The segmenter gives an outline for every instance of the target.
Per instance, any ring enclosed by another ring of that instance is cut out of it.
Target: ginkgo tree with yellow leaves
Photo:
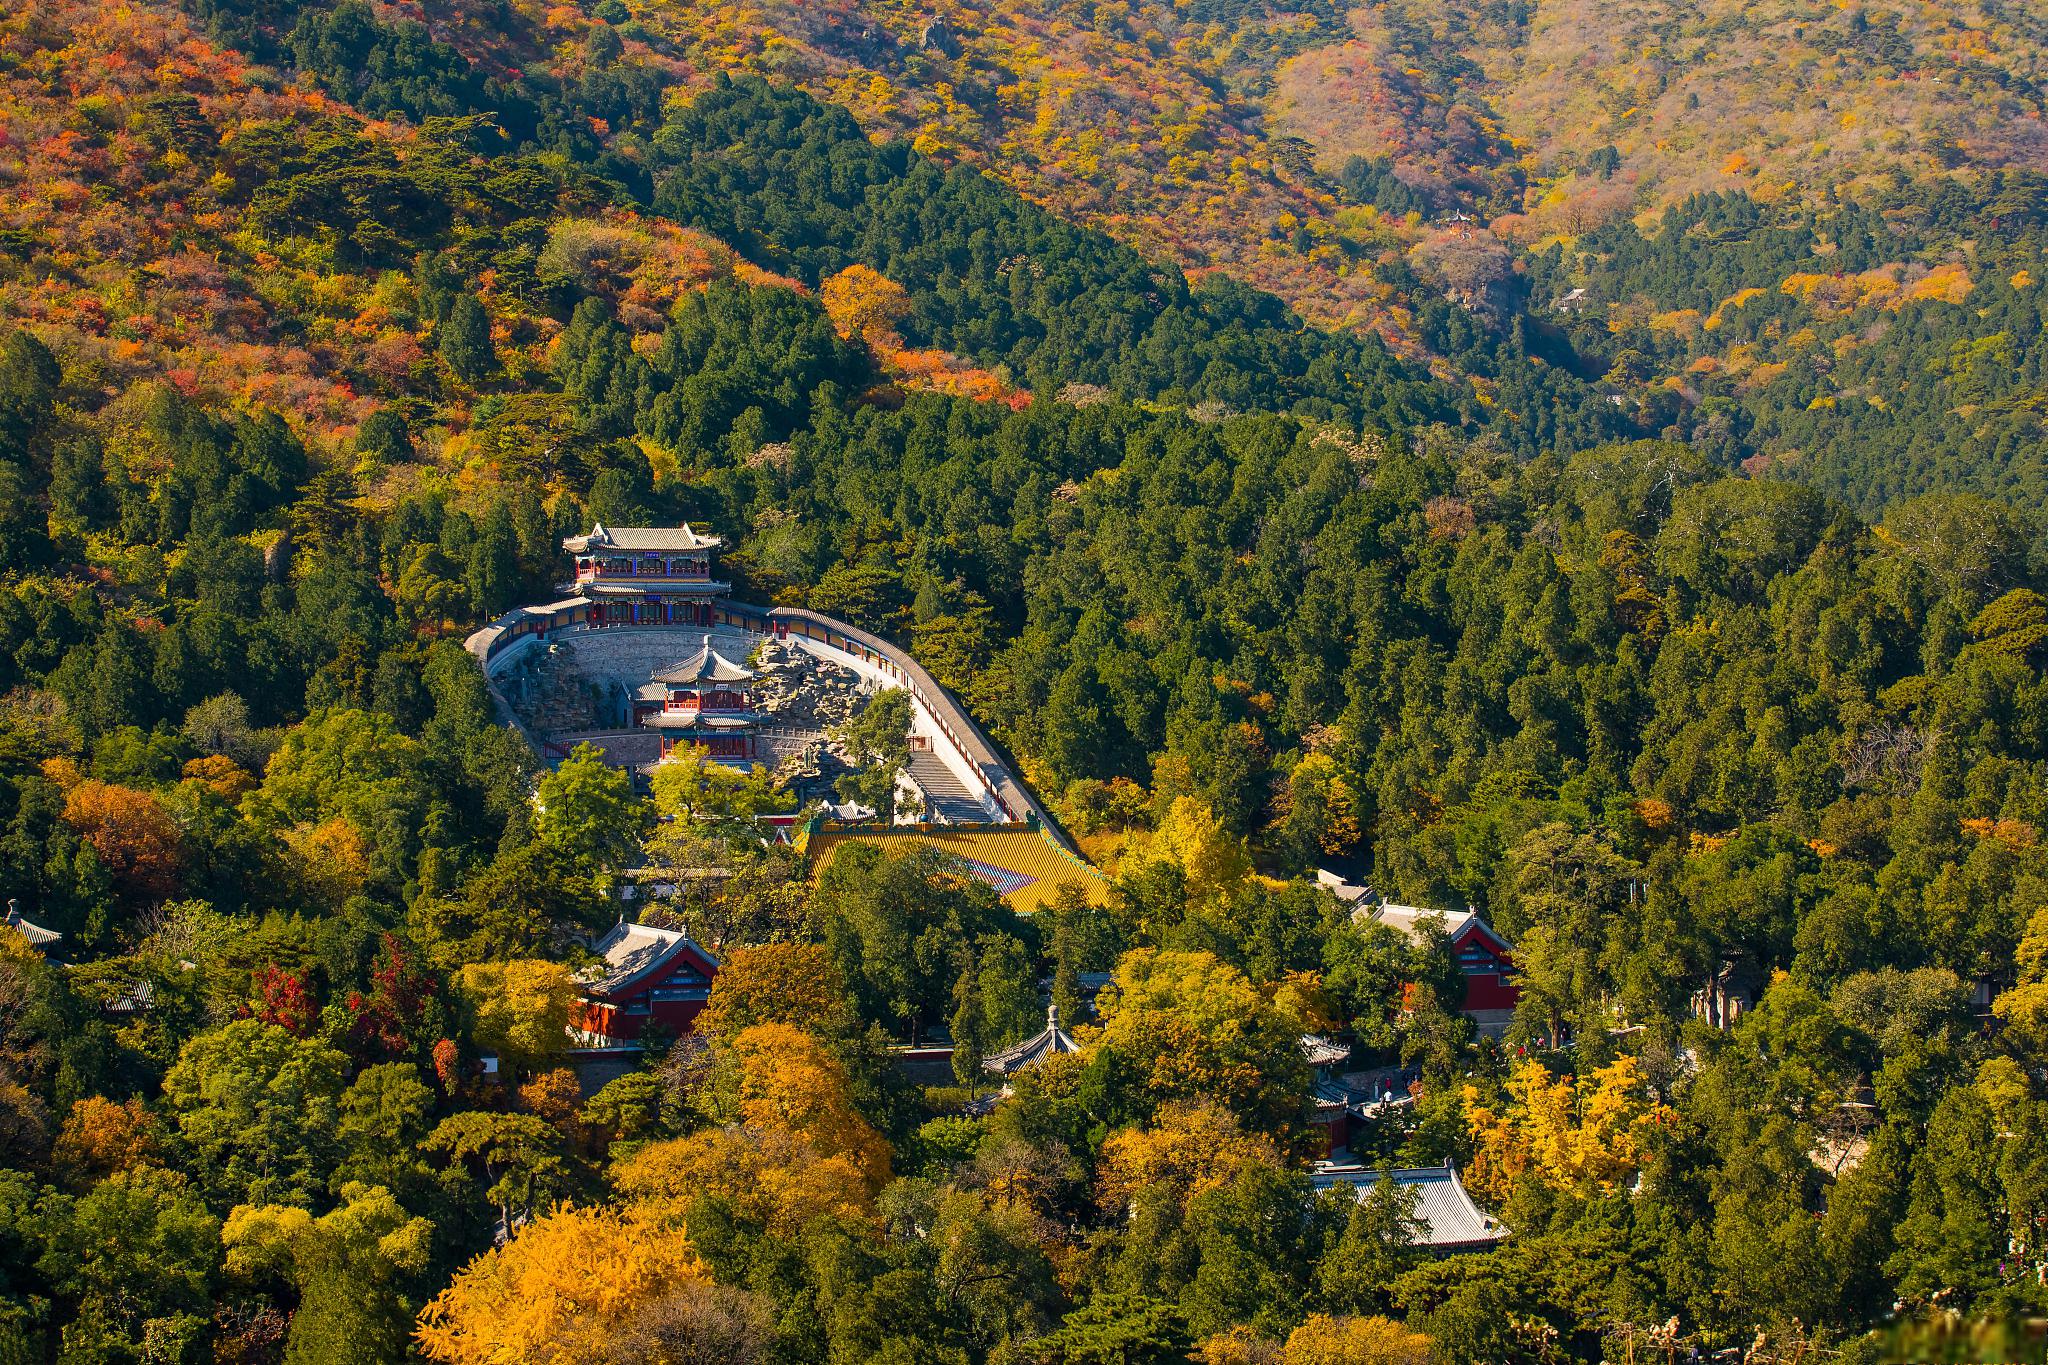
[[[577,1365],[607,1355],[611,1341],[664,1293],[705,1274],[686,1241],[669,1230],[624,1211],[564,1207],[535,1220],[504,1245],[477,1258],[425,1307],[418,1330],[418,1346],[429,1359],[449,1365],[501,1365],[515,1361],[538,1365]]]
[[[2035,911],[2014,953],[2018,981],[1993,1001],[1993,1012],[2004,1024],[2008,1040],[2035,1059],[2048,1058],[2048,907]]]
[[[1637,1059],[1626,1055],[1581,1077],[1556,1075],[1534,1058],[1517,1062],[1504,1082],[1502,1099],[1488,1105],[1475,1085],[1465,1087],[1466,1120],[1475,1151],[1466,1177],[1476,1196],[1495,1205],[1506,1204],[1522,1181],[1532,1179],[1555,1190],[1613,1190],[1639,1174],[1650,1160],[1658,1138],[1676,1123],[1677,1111],[1651,1096]]]

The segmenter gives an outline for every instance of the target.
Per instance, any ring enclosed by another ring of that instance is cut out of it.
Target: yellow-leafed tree
[[[320,1359],[322,1344],[350,1341],[365,1359],[397,1359],[403,1355],[416,1301],[407,1299],[406,1288],[430,1262],[434,1229],[428,1220],[410,1214],[385,1187],[350,1183],[342,1189],[343,1204],[317,1219],[302,1207],[278,1205],[237,1207],[220,1232],[230,1273],[249,1279],[281,1278],[296,1289],[300,1305],[291,1320],[287,1359]]]
[[[2017,984],[1997,997],[1992,1010],[2005,1025],[2004,1041],[2037,1060],[2048,1056],[2048,909],[2042,909],[2032,916],[2016,950]]]
[[[1263,1134],[1247,1133],[1229,1110],[1205,1101],[1169,1104],[1160,1110],[1150,1126],[1125,1128],[1111,1135],[1103,1146],[1097,1196],[1106,1209],[1126,1208],[1143,1195],[1164,1195],[1182,1206],[1200,1194],[1227,1185],[1248,1166],[1280,1166],[1283,1158],[1272,1140]]]
[[[474,963],[462,968],[456,982],[459,992],[471,1002],[477,1015],[473,1035],[479,1046],[497,1053],[503,1063],[514,1072],[530,1073],[561,1057],[568,1047],[566,1032],[576,988],[567,966],[539,960],[516,960],[502,963]]]
[[[739,1117],[746,1126],[790,1132],[820,1152],[843,1156],[878,1189],[890,1175],[890,1152],[886,1140],[856,1111],[844,1069],[815,1037],[787,1024],[771,1023],[748,1027],[732,1038],[729,1047],[737,1072]]]
[[[1313,1314],[1290,1334],[1281,1352],[1281,1365],[1428,1365],[1431,1345],[1428,1337],[1381,1316],[1340,1317]]]
[[[720,1198],[742,1219],[788,1235],[819,1215],[863,1219],[872,1217],[874,1193],[890,1178],[890,1152],[887,1142],[855,1109],[843,1068],[815,1037],[787,1024],[771,1023],[748,1027],[720,1042],[706,1103],[725,1124],[678,1139],[648,1145],[616,1169],[615,1184],[648,1217],[678,1222],[699,1197]]]
[[[841,335],[850,339],[857,337],[879,351],[896,351],[904,345],[895,327],[910,312],[910,301],[903,287],[867,266],[856,263],[821,282],[818,300]]]
[[[865,1175],[845,1155],[820,1152],[787,1131],[738,1127],[710,1130],[642,1147],[615,1170],[615,1187],[644,1216],[678,1225],[698,1198],[720,1199],[737,1218],[779,1236],[791,1236],[819,1216],[864,1222],[874,1216],[873,1192]]]
[[[694,1023],[700,1033],[717,1036],[736,1034],[755,1024],[780,1023],[807,1030],[817,1028],[845,1012],[845,988],[838,968],[822,945],[795,943],[771,943],[753,947],[734,948],[723,958],[707,1004]]]
[[[528,1225],[503,1246],[477,1257],[425,1307],[416,1338],[427,1358],[452,1365],[576,1365],[605,1356],[610,1339],[624,1329],[639,1308],[680,1282],[707,1278],[680,1232],[619,1211],[562,1208]]]
[[[1610,1189],[1641,1171],[1652,1153],[1655,1137],[1675,1123],[1676,1111],[1650,1097],[1635,1058],[1625,1056],[1583,1078],[1557,1077],[1533,1059],[1517,1064],[1505,1084],[1508,1100],[1498,1111],[1479,1104],[1476,1089],[1466,1089],[1467,1122],[1477,1147],[1467,1179],[1482,1200],[1504,1203],[1520,1180],[1529,1175],[1556,1189],[1572,1189],[1587,1185]]]
[[[1241,881],[1252,868],[1242,841],[1231,835],[1210,806],[1193,796],[1176,797],[1157,830],[1145,854],[1149,858],[1169,861],[1180,867],[1187,880],[1190,898],[1200,901]]]
[[[1153,1103],[1206,1100],[1222,1104],[1258,1128],[1282,1124],[1298,1114],[1309,1077],[1299,1049],[1299,1021],[1275,1006],[1239,969],[1206,952],[1166,952],[1142,948],[1125,954],[1097,1003],[1104,1023],[1101,1044],[1126,1063],[1121,1073],[1132,1077]]]

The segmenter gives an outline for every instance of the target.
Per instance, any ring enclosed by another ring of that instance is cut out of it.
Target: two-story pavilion
[[[590,622],[593,626],[670,625],[707,626],[714,623],[715,599],[730,592],[730,583],[715,580],[716,554],[723,542],[720,537],[698,533],[686,524],[674,527],[610,527],[598,522],[588,534],[566,538],[562,544],[574,562],[574,581],[566,587],[592,603]]]
[[[661,756],[668,757],[679,743],[693,745],[701,756],[729,761],[743,761],[758,758],[756,730],[764,718],[753,710],[748,686],[756,676],[752,670],[720,653],[707,634],[694,654],[659,673],[634,697],[635,723],[661,732]]]

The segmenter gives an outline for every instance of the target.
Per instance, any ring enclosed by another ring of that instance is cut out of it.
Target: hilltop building
[[[590,603],[589,624],[595,626],[714,625],[717,599],[730,593],[731,584],[714,579],[715,559],[723,538],[698,533],[686,524],[676,527],[607,527],[598,522],[588,534],[566,538],[562,543],[574,562],[574,580],[564,588]]]
[[[760,606],[732,597],[732,585],[716,577],[723,539],[693,526],[624,527],[601,524],[561,541],[573,569],[562,600],[513,609],[468,636],[464,646],[479,663],[498,711],[546,761],[560,761],[585,744],[641,785],[682,749],[725,764],[778,766],[808,800],[832,790],[832,731],[881,691],[901,688],[910,698],[909,761],[899,776],[899,826],[891,830],[838,814],[779,831],[816,866],[841,842],[873,839],[897,853],[923,842],[939,844],[1019,911],[1040,908],[1070,881],[1099,902],[1107,883],[1080,855],[969,714],[906,650],[869,632],[801,608]]]

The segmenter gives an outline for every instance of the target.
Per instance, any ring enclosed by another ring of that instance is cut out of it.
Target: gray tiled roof
[[[694,531],[686,524],[674,527],[607,527],[599,522],[588,535],[567,538],[563,546],[572,553],[581,553],[591,549],[610,549],[628,552],[669,552],[718,547],[722,542],[720,537],[703,535]]]
[[[1450,1166],[1417,1168],[1396,1168],[1386,1172],[1398,1188],[1415,1193],[1414,1219],[1422,1228],[1419,1244],[1443,1251],[1488,1246],[1506,1237],[1506,1230],[1477,1207]],[[1380,1172],[1360,1166],[1327,1166],[1314,1172],[1311,1179],[1319,1191],[1347,1184],[1354,1186],[1361,1201],[1376,1186]]]
[[[62,940],[63,934],[39,926],[23,918],[20,914],[16,902],[10,900],[7,905],[5,923],[19,932],[28,943],[40,949],[50,948]]]
[[[1352,1050],[1350,1045],[1337,1038],[1311,1034],[1302,1036],[1299,1041],[1300,1049],[1305,1060],[1312,1066],[1330,1066],[1348,1059]]]
[[[1007,1049],[987,1056],[983,1062],[984,1068],[992,1073],[1008,1076],[1055,1054],[1078,1052],[1078,1043],[1059,1026],[1056,1006],[1048,1009],[1048,1018],[1045,1030]]]
[[[660,683],[681,686],[710,682],[725,682],[736,683],[752,680],[756,675],[754,671],[728,658],[713,648],[710,638],[707,634],[698,648],[691,656],[653,675],[653,680]]]
[[[677,931],[621,921],[594,945],[594,950],[603,960],[603,967],[584,979],[589,994],[600,996],[616,995],[665,964],[688,948],[694,948],[709,961],[709,956],[685,934]]]

